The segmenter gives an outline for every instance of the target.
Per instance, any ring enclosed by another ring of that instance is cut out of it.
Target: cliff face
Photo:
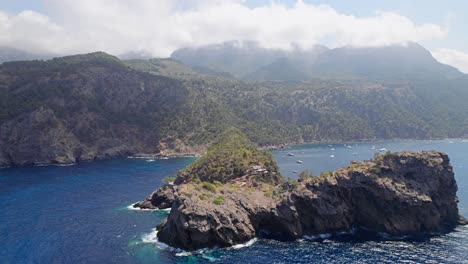
[[[0,91],[2,95],[0,102],[0,166],[13,165],[28,165],[54,163],[67,163],[111,157],[132,155],[140,153],[157,154],[173,141],[167,135],[163,135],[158,127],[167,127],[172,121],[174,116],[183,111],[184,105],[188,103],[188,90],[177,80],[143,73],[132,70],[121,63],[118,59],[103,53],[94,53],[86,55],[74,56],[45,61],[19,62],[11,62],[0,65]]]
[[[292,217],[292,221],[284,225],[283,229],[292,237],[349,230],[353,227],[361,227],[394,235],[410,235],[425,232],[437,232],[457,224],[458,218],[457,199],[456,195],[457,187],[447,155],[437,152],[424,152],[420,153],[402,152],[403,153],[390,154],[373,161],[355,164],[350,167],[337,170],[330,174],[302,182],[290,193],[287,200],[281,202],[278,206],[281,210],[280,219]]]
[[[295,183],[284,182],[279,184],[259,181],[255,171],[250,171],[243,177],[236,178],[209,191],[202,183],[187,182],[173,187],[175,190],[171,205],[166,198],[163,203],[153,203],[152,207],[172,207],[167,220],[158,226],[158,238],[169,245],[190,250],[207,247],[220,246],[228,246],[247,241],[265,230],[274,237],[285,239],[293,239],[308,235],[314,235],[333,232],[348,231],[354,227],[359,227],[395,235],[411,235],[449,230],[458,224],[466,224],[466,220],[458,214],[456,191],[457,187],[447,154],[431,151],[421,153],[407,152],[388,154],[369,161],[354,163],[348,167],[314,177],[306,177]]]

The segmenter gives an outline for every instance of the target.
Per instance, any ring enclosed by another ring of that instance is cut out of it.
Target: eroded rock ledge
[[[370,161],[355,162],[350,166],[317,176],[304,176],[296,182],[287,182],[279,177],[274,161],[266,171],[264,160],[255,165],[253,160],[246,166],[245,160],[228,159],[234,167],[242,163],[245,169],[228,177],[221,177],[215,173],[208,176],[204,174],[194,176],[193,171],[199,171],[210,164],[205,161],[211,159],[211,154],[206,154],[186,170],[179,173],[175,182],[164,186],[135,206],[146,208],[171,208],[171,212],[163,223],[158,226],[158,236],[159,240],[172,246],[189,250],[217,246],[229,246],[244,242],[255,237],[263,229],[279,237],[293,239],[308,235],[315,235],[332,232],[347,231],[354,227],[360,227],[396,235],[409,235],[449,230],[459,224],[467,224],[466,220],[459,215],[456,195],[457,187],[452,169],[447,155],[437,151],[417,152],[403,152],[384,155]]]

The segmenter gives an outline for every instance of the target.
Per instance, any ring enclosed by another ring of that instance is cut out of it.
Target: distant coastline
[[[303,145],[326,144],[355,144],[373,142],[377,142],[414,141],[443,141],[450,140],[457,141],[462,141],[466,140],[468,143],[468,138],[433,138],[423,139],[419,138],[415,139],[401,138],[395,138],[391,139],[361,139],[356,141],[344,140],[334,140],[303,142],[292,142],[273,145],[261,146],[257,149],[268,151],[284,150]],[[160,160],[176,158],[193,157],[198,157],[205,152],[205,148],[200,148],[204,151],[189,153],[185,152],[181,153],[174,152],[172,151],[170,155],[166,155],[159,153],[143,153],[127,156],[118,156],[120,155],[90,160],[86,160],[69,163],[45,163],[30,165],[26,165],[20,166],[16,165],[2,166],[0,169],[30,167],[60,166],[72,166],[77,164],[90,162],[123,158],[136,159],[156,159]]]

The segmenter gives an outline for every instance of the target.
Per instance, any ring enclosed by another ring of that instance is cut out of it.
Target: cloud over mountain
[[[411,41],[416,42],[426,40],[442,38],[447,34],[447,29],[437,24],[417,24],[407,17],[393,12],[377,12],[373,16],[361,17],[341,13],[329,6],[309,4],[299,1],[290,6],[272,2],[268,5],[257,7],[248,7],[244,1],[194,0],[184,1],[160,0],[156,1],[146,0],[104,0],[100,1],[88,0],[45,0],[45,14],[29,11],[24,11],[17,14],[10,14],[0,11],[0,46],[8,46],[35,52],[77,53],[101,50],[115,54],[120,54],[131,51],[144,51],[156,56],[167,56],[175,49],[186,46],[195,46],[234,40],[250,40],[258,42],[262,47],[286,49],[295,46],[306,48],[322,43],[332,47],[345,45],[362,46],[378,46]]]
[[[457,50],[451,49],[439,49],[437,50],[432,52],[433,56],[439,61],[446,64],[451,65],[457,68],[461,71],[468,74],[468,54]]]

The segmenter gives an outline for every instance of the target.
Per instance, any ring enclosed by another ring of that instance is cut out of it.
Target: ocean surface
[[[177,263],[392,263],[468,263],[468,227],[460,227],[450,233],[408,240],[401,239],[397,240],[381,236],[366,238],[351,236],[332,238],[325,235],[317,239],[288,242],[260,239],[235,248],[206,250],[192,253],[171,251],[155,240],[154,227],[163,220],[167,211],[153,211],[130,210],[129,205],[143,199],[162,183],[163,177],[172,175],[194,160],[194,158],[176,158],[167,160],[119,159],[77,164],[72,166],[56,166],[0,169],[0,263]],[[468,141],[454,139],[439,141],[395,141],[356,143],[348,143],[352,148],[345,147],[343,143],[335,144],[331,147],[326,144],[299,145],[286,150],[273,152],[284,176],[293,178],[298,177],[296,171],[309,170],[314,174],[348,165],[351,160],[371,159],[378,149],[385,148],[392,151],[409,150],[439,150],[449,153],[459,187],[458,196],[460,200],[459,206],[461,214],[468,218]],[[301,160],[304,164],[297,164],[296,160]],[[295,156],[286,156],[291,151]]]

